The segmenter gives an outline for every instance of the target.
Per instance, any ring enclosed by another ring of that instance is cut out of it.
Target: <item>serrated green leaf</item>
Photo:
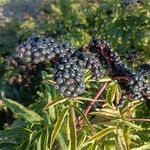
[[[113,80],[109,78],[108,78],[104,78],[97,81],[102,82],[108,82]]]
[[[23,136],[28,135],[32,132],[30,130],[23,128],[12,128],[8,129],[3,130],[5,131],[0,131],[0,138],[12,137],[12,136],[16,137],[14,136],[25,135]]]
[[[119,85],[115,82],[111,82],[107,91],[106,98],[108,102],[108,103],[112,105],[112,104],[115,100],[118,105],[121,95],[121,90]]]
[[[113,132],[116,128],[114,127],[108,127],[110,128],[106,128],[101,131],[97,133],[93,136],[91,137],[83,144],[84,146],[90,143],[94,143],[94,142],[99,140],[106,136],[107,135]]]
[[[42,134],[41,134],[36,141],[37,141],[36,144],[33,144],[36,146],[36,150],[42,150],[44,149],[41,149],[41,145],[45,144],[41,142]]]
[[[119,85],[117,84],[115,84],[116,88],[116,92],[115,97],[116,104],[118,104],[121,97],[121,90]]]
[[[46,126],[35,132],[32,132],[29,137],[30,138],[25,139],[21,145],[19,145],[17,150],[24,149],[30,149],[33,145],[35,148],[35,145],[37,141],[44,131],[48,129],[49,128],[49,124],[48,126]]]
[[[0,143],[0,150],[16,150],[16,144],[10,143]]]
[[[98,146],[97,142],[95,142],[91,144],[85,149],[88,150],[98,150]]]
[[[138,125],[137,125],[134,123],[128,121],[122,120],[126,125],[134,129],[138,130],[142,130],[142,127]]]
[[[124,134],[125,142],[126,140],[127,149],[130,149],[131,140],[130,139],[130,127],[126,126],[124,126],[123,130]]]
[[[50,149],[51,149],[54,142],[59,131],[66,116],[68,112],[69,107],[68,109],[68,107],[64,109],[61,113],[56,122],[53,130],[51,135],[50,144]]]
[[[50,107],[60,104],[67,101],[68,99],[69,98],[64,98],[64,99],[56,101],[51,102],[46,105],[43,110],[44,111]]]
[[[82,131],[79,131],[78,136],[78,145],[77,143],[78,147],[77,149],[80,150],[82,146],[85,141],[87,136],[85,131],[81,132]]]
[[[94,100],[90,98],[82,97],[76,97],[75,100],[81,100],[90,101],[90,102],[92,101],[97,102],[102,100]]]
[[[112,82],[109,87],[107,91],[106,98],[108,103],[111,105],[115,99],[116,91],[116,87],[114,82]]]
[[[113,109],[107,108],[103,108],[98,112],[94,112],[90,113],[90,114],[104,117],[112,119],[115,118],[120,118],[120,116],[119,111]]]
[[[149,150],[150,148],[150,144],[148,144],[150,143],[146,144],[140,147],[134,148],[130,149],[132,150]]]
[[[39,115],[33,111],[27,109],[22,105],[17,102],[13,101],[14,100],[5,99],[4,101],[5,105],[11,109],[14,113],[28,121],[32,123],[39,123],[44,120],[43,119],[40,115]]]
[[[127,147],[127,145],[125,139],[124,134],[122,129],[117,129],[117,143],[118,143],[117,147],[121,150],[128,150]]]
[[[41,150],[48,150],[48,144],[49,136],[49,132],[48,128],[42,132],[41,139],[41,144],[40,147],[41,145]]]
[[[61,132],[59,132],[57,136],[57,138],[60,144],[61,149],[64,150],[68,150],[68,148],[66,144],[68,143],[66,142],[65,138]]]
[[[52,91],[53,87],[54,86],[48,86],[48,84],[45,88],[45,89],[44,93],[46,102],[48,102],[49,103],[55,101],[51,99],[53,98],[51,97],[55,97],[55,95],[52,96],[52,94],[56,94],[52,92],[53,90]],[[47,119],[50,125],[50,118],[54,120],[56,119],[55,109],[53,105],[51,108],[52,109],[48,109],[48,113],[47,116],[48,114],[47,118],[49,119]]]
[[[128,103],[128,104],[121,112],[121,113],[124,117],[126,116],[130,116],[137,110],[135,108],[139,106],[142,102],[140,101],[135,101]]]
[[[100,118],[110,119],[109,120],[116,119],[117,119],[117,117],[113,115],[111,115],[108,113],[99,112],[101,113],[97,112],[99,113],[96,112],[90,113],[92,115],[96,115],[98,120],[98,116]],[[108,121],[108,120],[107,120],[107,121]]]

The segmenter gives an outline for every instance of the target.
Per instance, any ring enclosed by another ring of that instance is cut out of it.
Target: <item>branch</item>
[[[87,115],[91,109],[94,104],[96,100],[99,101],[97,100],[106,88],[108,83],[109,82],[105,82],[98,92],[93,99],[94,100],[90,102],[89,105],[85,111],[84,114]],[[81,120],[80,118],[77,123],[77,127],[79,128],[83,122],[82,118]]]
[[[97,100],[106,88],[108,83],[109,82],[105,82],[104,84],[100,89],[93,99],[94,101],[91,101],[89,105],[85,111],[85,113],[83,114],[87,115],[91,109],[95,102],[96,99]]]
[[[129,121],[133,121],[142,122],[150,122],[150,119],[142,119],[136,118],[132,118],[130,119],[129,120]]]

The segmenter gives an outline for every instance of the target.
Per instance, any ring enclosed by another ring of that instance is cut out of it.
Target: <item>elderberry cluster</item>
[[[56,89],[57,89],[66,96],[68,97],[72,97],[77,96],[82,93],[83,93],[85,89],[84,81],[84,75],[83,64],[79,62],[81,61],[76,58],[78,57],[74,57],[66,56],[59,59],[58,64],[55,64],[54,75],[54,79],[56,82]]]
[[[139,66],[137,70],[137,74],[141,75],[146,79],[148,79],[150,76],[150,64],[143,64]]]
[[[144,93],[145,95],[149,95],[150,94],[149,90],[150,88],[146,81],[144,77],[148,75],[149,73],[148,68],[150,68],[146,65],[143,65],[146,67],[141,66],[139,70],[136,72],[123,63],[117,53],[114,52],[107,43],[102,41],[98,39],[95,39],[91,41],[89,45],[90,50],[98,55],[101,60],[102,56],[104,58],[108,65],[109,72],[109,76],[113,78],[114,79],[118,80],[123,90],[125,90],[128,95],[133,99],[145,99]],[[148,98],[148,97],[149,96],[145,97]]]
[[[101,77],[103,73],[101,64],[97,57],[94,54],[90,53],[86,53],[80,52],[72,47],[69,43],[65,43],[65,46],[63,46],[64,48],[67,52],[62,58],[61,56],[57,64],[55,64],[54,77],[55,82],[56,80],[56,88],[67,97],[74,97],[79,95],[85,91],[84,76],[84,70],[87,69],[91,70],[94,79],[97,79]]]
[[[65,53],[65,51],[60,43],[56,41],[52,38],[50,37],[46,38],[43,36],[31,36],[33,37],[29,37],[27,40],[20,44],[20,45],[17,49],[17,55],[21,58],[22,58],[27,62],[29,62],[37,64],[46,60],[50,60],[57,56]]]
[[[62,44],[50,37],[47,38],[43,36],[33,36],[29,38],[28,39],[28,40],[24,42],[18,47],[17,52],[17,56],[24,59],[27,62],[34,63],[32,64],[37,64],[44,61],[48,61],[53,60],[52,62],[54,65],[54,81],[56,82],[55,86],[59,91],[61,93],[65,96],[68,97],[73,97],[77,96],[81,94],[85,91],[84,77],[84,73],[85,69],[87,69],[91,70],[93,77],[93,79],[97,79],[102,77],[103,71],[102,66],[99,60],[96,56],[95,54],[81,52],[74,48],[73,48],[71,44],[67,42],[63,44]]]
[[[143,4],[142,0],[122,0],[122,4],[126,6],[130,5],[131,6],[141,4]]]
[[[93,74],[93,78],[96,79],[100,78],[101,77],[103,73],[103,69],[101,64],[98,58],[97,56],[96,58],[96,55],[92,53],[85,53],[81,52],[83,53],[80,52],[76,49],[72,47],[70,43],[64,43],[63,46],[64,50],[65,48],[66,53],[65,55],[67,56],[74,57],[74,59],[77,59],[79,64],[82,65],[84,65],[82,66],[86,69],[92,70],[91,71]]]

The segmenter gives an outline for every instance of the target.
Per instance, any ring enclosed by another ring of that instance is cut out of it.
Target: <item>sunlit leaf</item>
[[[48,109],[49,107],[57,105],[67,101],[67,98],[64,98],[64,99],[56,101],[51,102],[46,105],[43,110],[44,111]]]
[[[60,131],[57,135],[57,138],[60,144],[61,149],[64,150],[68,149],[66,140],[62,133]]]
[[[128,149],[127,145],[124,135],[123,130],[119,128],[118,130],[117,128],[117,143],[118,143],[117,147],[121,150],[128,150],[127,147]]]
[[[117,118],[115,119],[120,118],[120,114],[119,111],[112,108],[107,107],[109,108],[105,107],[103,108],[98,112],[93,112],[89,114],[105,117],[110,119]]]
[[[130,149],[133,150],[149,150],[150,146],[149,142],[148,144],[146,144],[140,147]]]
[[[42,147],[41,146],[45,143],[42,143],[41,138],[42,138],[42,134],[41,134],[36,141],[37,141],[36,144],[37,145],[33,145],[36,147],[36,150],[42,150]]]
[[[48,143],[50,134],[49,136],[49,130],[47,129],[43,131],[41,137],[41,143],[40,147],[41,145],[41,150],[47,150],[48,148]]]
[[[121,90],[119,86],[116,82],[111,82],[107,91],[106,98],[109,104],[112,104],[115,100],[118,105],[121,95]]]
[[[142,102],[140,101],[135,101],[128,103],[128,104],[121,112],[121,113],[124,117],[126,116],[130,116],[137,110],[135,108],[139,106],[139,104],[140,106]]]
[[[114,82],[112,82],[109,86],[109,87],[107,91],[106,98],[109,104],[113,104],[111,103],[115,100],[116,88],[116,87]]]
[[[0,138],[13,137],[11,136],[16,137],[20,135],[24,135],[25,136],[30,134],[32,132],[30,130],[23,128],[9,128],[11,129],[7,129],[3,131],[0,131]]]
[[[27,109],[22,105],[17,102],[13,101],[14,100],[5,99],[4,101],[5,105],[11,109],[14,113],[23,118],[29,121],[30,122],[35,123],[39,123],[44,120],[43,119],[40,115],[39,115],[33,111]]]
[[[88,139],[84,144],[85,145],[90,144],[88,143],[92,143],[98,140],[100,140],[107,135],[113,132],[116,128],[114,127],[108,127],[110,128],[106,128],[101,131],[97,133],[93,136]]]
[[[130,131],[130,127],[126,126],[125,125],[123,129],[124,135],[124,136],[126,143],[128,149],[130,149],[131,140],[130,139],[130,133],[131,135]]]
[[[109,78],[102,78],[104,79],[100,79],[99,82],[108,82],[113,80]]]
[[[68,112],[69,107],[68,109],[68,107],[64,109],[61,113],[56,122],[53,130],[51,136],[50,144],[50,148],[52,148],[52,146],[60,129]]]
[[[116,88],[116,94],[115,97],[116,95],[115,99],[117,105],[118,104],[120,100],[121,96],[121,90],[119,85],[117,84],[115,84]]]
[[[87,136],[86,133],[86,131],[80,132],[82,131],[79,131],[78,136],[78,148],[76,149],[80,150],[80,149],[85,141]]]
[[[138,130],[142,130],[142,127],[138,125],[137,125],[134,123],[128,121],[122,120],[126,125],[134,129]]]

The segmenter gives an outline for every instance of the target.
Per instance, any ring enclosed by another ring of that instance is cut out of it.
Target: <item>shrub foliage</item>
[[[149,119],[150,115],[149,108],[149,103],[147,100],[147,106],[140,100],[132,100],[128,97],[124,98],[123,95],[124,91],[121,88],[117,80],[109,78],[105,63],[103,64],[106,76],[96,81],[91,78],[92,72],[87,69],[84,73],[85,74],[84,81],[86,88],[85,93],[73,98],[65,98],[59,91],[55,89],[53,78],[53,64],[49,62],[37,64],[27,63],[13,57],[16,45],[23,41],[33,34],[42,34],[46,36],[50,35],[55,38],[63,42],[67,41],[80,50],[85,52],[88,42],[94,37],[99,37],[107,40],[116,51],[123,57],[120,58],[134,69],[142,62],[149,63],[150,52],[149,48],[150,42],[149,29],[150,31],[150,4],[149,0],[143,2],[125,3],[129,0],[91,1],[58,0],[53,2],[45,1],[38,9],[35,15],[31,16],[27,16],[25,20],[21,20],[14,19],[0,28],[0,58],[0,89],[1,93],[0,106],[0,115],[3,118],[8,118],[8,111],[11,116],[12,121],[1,122],[2,125],[0,133],[0,149],[23,150],[33,149],[46,150],[51,149],[56,150],[60,149],[65,150],[69,149],[72,150],[96,150],[100,149],[109,150],[146,150],[150,148],[150,130]],[[116,105],[122,101],[124,101],[120,108]],[[11,33],[9,37],[7,33]],[[103,93],[99,91],[103,89]],[[6,116],[1,115],[6,113]]]

